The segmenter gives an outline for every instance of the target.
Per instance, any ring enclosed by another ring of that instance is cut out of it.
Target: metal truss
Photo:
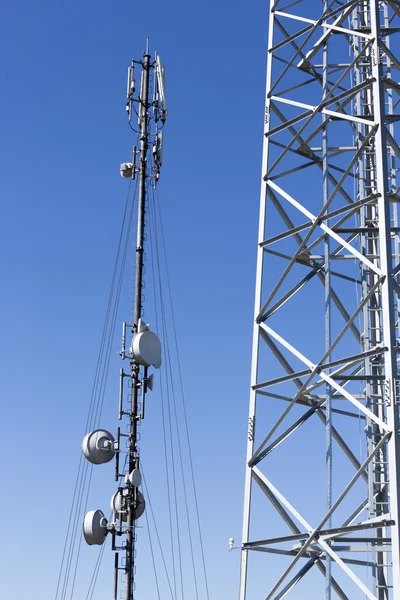
[[[400,2],[394,1],[270,0],[266,98],[255,307],[241,566],[240,599],[321,598],[316,591],[321,572],[323,594],[326,598],[388,600],[400,599],[400,380],[398,375],[400,283],[400,231],[398,215],[400,196],[396,179],[400,158],[400,146],[396,140],[400,115]]]

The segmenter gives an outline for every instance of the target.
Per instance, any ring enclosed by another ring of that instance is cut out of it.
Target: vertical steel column
[[[368,485],[369,515],[371,519],[382,514],[388,508],[385,504],[385,486],[381,486],[380,481],[386,479],[383,475],[385,459],[385,448],[382,453],[371,462],[368,468]],[[373,295],[370,302],[365,305],[363,313],[363,348],[366,352],[381,342],[381,317],[382,307],[381,291],[378,287]],[[382,378],[384,374],[382,360],[372,362],[369,357],[365,362],[365,372],[371,379],[365,381],[365,396],[367,406],[377,415],[383,417],[383,391]],[[357,175],[357,198],[373,193],[376,189],[376,168],[375,151],[373,141],[360,155],[359,167]],[[360,241],[363,252],[379,267],[379,250],[376,230],[367,231],[378,220],[377,205],[367,205],[361,213],[360,224],[367,232],[361,235]],[[372,591],[380,600],[384,600],[386,582],[383,570],[384,554],[377,552],[374,545],[371,549],[372,563]],[[363,48],[365,58],[355,65],[355,81],[359,84],[372,76],[371,49],[364,38],[357,41],[357,50]],[[374,114],[372,87],[367,87],[359,96],[356,103],[356,113],[368,119],[372,118]],[[355,29],[361,28],[368,29],[371,24],[369,5],[364,0],[354,12],[352,24]],[[368,452],[371,453],[382,437],[383,433],[377,424],[367,418],[366,436]],[[362,294],[364,298],[377,283],[377,273],[364,265],[361,270],[363,290]],[[360,145],[365,136],[371,129],[370,125],[357,124],[356,129],[357,144]],[[376,537],[382,539],[382,530],[377,528]],[[375,382],[372,378],[378,378]]]
[[[332,504],[333,464],[332,437],[332,392],[331,387],[328,383],[325,387],[326,395],[326,486],[327,484],[326,505],[327,511],[331,510]],[[324,253],[325,315],[325,350],[328,352],[332,342],[331,329],[331,270],[330,249],[331,245],[329,236],[326,236],[324,242]],[[329,181],[328,177],[329,169],[329,159],[328,128],[329,118],[325,115],[323,118],[324,127],[322,133],[323,188],[323,201],[325,206],[328,201],[329,197]],[[323,97],[326,98],[329,91],[329,58],[328,45],[326,41],[323,48]],[[331,585],[332,575],[332,558],[327,554],[326,561],[326,600],[331,600],[332,596],[332,589]],[[329,518],[327,523],[327,527],[331,527],[333,519]],[[328,11],[328,2],[324,0],[324,10]],[[330,361],[331,357],[329,352],[326,359]]]
[[[252,477],[252,470],[249,463],[254,451],[254,440],[256,424],[256,393],[254,386],[257,381],[259,346],[259,327],[256,320],[261,308],[261,302],[264,256],[263,249],[260,245],[264,238],[265,232],[266,210],[266,200],[267,188],[266,183],[263,178],[261,182],[258,240],[255,298],[252,355],[251,380],[247,437],[246,468],[245,479],[244,510],[242,536],[242,544],[249,542]],[[265,104],[263,149],[262,166],[262,174],[265,173],[267,167],[269,139],[266,135],[270,125],[270,103],[268,94],[272,79],[272,62],[267,55],[266,97]],[[241,550],[240,585],[239,600],[245,600],[246,596],[248,561],[248,552],[245,548]],[[274,18],[273,9],[275,0],[270,0],[270,8],[268,42],[268,48],[272,48],[274,32]]]
[[[388,452],[390,487],[390,515],[395,524],[390,528],[391,534],[393,573],[393,599],[400,597],[400,476],[400,436],[399,399],[396,393],[396,380],[398,375],[397,360],[397,353],[398,341],[396,337],[396,324],[398,317],[395,313],[393,278],[393,256],[391,233],[391,204],[389,191],[387,124],[381,54],[382,36],[381,27],[380,6],[388,3],[382,3],[377,0],[371,0],[370,6],[371,18],[371,33],[374,39],[372,50],[372,71],[374,79],[373,88],[374,112],[374,121],[378,128],[375,136],[378,203],[379,229],[379,245],[380,267],[384,278],[382,289],[383,342],[388,350],[384,355],[385,379],[385,394],[387,417],[387,422],[392,433],[388,443]]]

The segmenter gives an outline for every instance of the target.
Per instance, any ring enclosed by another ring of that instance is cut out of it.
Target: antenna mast
[[[147,163],[148,141],[149,137],[148,128],[148,108],[150,60],[147,41],[142,68],[142,79],[139,108],[140,146],[139,176],[138,219],[136,253],[136,267],[133,332],[137,333],[142,310],[143,249],[144,239],[146,195],[146,183],[148,178]],[[126,575],[125,600],[133,600],[134,547],[134,541],[135,531],[134,527],[135,513],[138,503],[138,487],[128,484],[127,510],[126,557]],[[137,425],[140,418],[138,411],[138,396],[141,385],[140,380],[140,366],[136,359],[132,356],[131,363],[132,397],[132,409],[130,415],[129,458],[129,474],[139,469],[139,455],[137,445]],[[144,392],[141,400],[144,402]]]
[[[243,523],[240,600],[276,600],[288,597],[393,600],[400,598],[400,382],[399,374],[400,240],[398,172],[400,165],[399,129],[400,7],[399,1],[270,0],[267,78],[254,326]],[[267,561],[258,574],[254,555]],[[256,567],[248,573],[249,562]]]
[[[145,52],[141,61],[133,60],[128,70],[127,99],[126,108],[131,129],[133,115],[137,113],[140,142],[139,150],[134,146],[132,163],[122,163],[120,170],[121,176],[134,180],[138,174],[138,196],[134,312],[132,325],[123,322],[121,359],[130,361],[130,373],[120,370],[119,419],[128,418],[128,433],[124,435],[118,427],[116,439],[106,430],[97,430],[86,435],[83,442],[83,451],[86,459],[95,464],[109,462],[115,455],[116,463],[116,481],[120,482],[118,490],[111,500],[112,520],[108,522],[101,510],[89,511],[85,516],[83,534],[88,545],[102,545],[108,533],[112,535],[112,548],[115,552],[114,600],[118,597],[119,572],[124,571],[124,585],[123,596],[125,600],[133,600],[135,585],[134,578],[135,568],[136,521],[145,511],[145,500],[139,489],[141,484],[140,459],[138,444],[138,427],[145,414],[145,397],[147,390],[153,387],[153,376],[148,373],[151,366],[158,369],[161,365],[161,345],[158,338],[142,320],[143,297],[142,292],[145,231],[145,214],[147,210],[147,190],[149,185],[155,186],[159,178],[162,161],[162,130],[167,114],[165,94],[165,70],[158,55],[152,61],[147,40]],[[134,73],[136,65],[141,69],[140,89],[137,97]],[[127,437],[127,459],[124,466],[120,457],[124,451],[121,442]],[[129,348],[125,347],[128,328],[133,336]],[[125,380],[131,392],[124,398]],[[155,95],[150,100],[149,93],[152,82]],[[120,535],[126,540],[120,546],[116,543]],[[125,554],[125,560],[120,565],[120,553]],[[148,168],[152,156],[152,169]]]

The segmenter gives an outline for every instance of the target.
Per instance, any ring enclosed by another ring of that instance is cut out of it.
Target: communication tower
[[[249,417],[246,468],[240,592],[240,600],[303,598],[394,600],[400,599],[400,379],[399,374],[400,240],[398,171],[400,158],[399,131],[400,107],[400,2],[396,0],[323,1],[315,0],[270,0],[265,117]],[[316,591],[322,574],[322,594]]]
[[[141,484],[140,457],[138,427],[145,416],[145,405],[146,393],[153,388],[153,376],[150,372],[152,367],[158,369],[161,365],[161,345],[157,336],[142,319],[144,296],[142,292],[143,284],[147,195],[149,185],[155,186],[159,178],[162,161],[162,131],[167,115],[165,91],[165,71],[159,56],[150,57],[148,45],[140,61],[133,60],[128,70],[127,99],[126,110],[131,128],[139,134],[140,146],[133,148],[132,161],[120,165],[120,174],[127,179],[138,179],[137,226],[134,307],[131,323],[123,323],[121,358],[129,362],[129,369],[120,371],[118,419],[125,421],[126,429],[118,427],[116,437],[106,430],[98,429],[85,435],[82,446],[85,458],[91,463],[96,465],[108,462],[115,458],[115,479],[119,484],[116,492],[111,499],[111,519],[107,519],[101,510],[92,510],[86,513],[83,526],[83,535],[88,545],[102,545],[109,534],[112,538],[112,549],[115,553],[114,600],[122,597],[126,600],[133,600],[135,587],[136,521],[143,515],[145,508],[145,499],[139,488]],[[136,91],[135,70],[140,70],[140,86]],[[124,580],[123,589],[117,590],[121,572]],[[150,85],[153,93],[150,97]]]

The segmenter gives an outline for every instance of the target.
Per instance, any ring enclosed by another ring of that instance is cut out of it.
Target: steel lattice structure
[[[396,135],[400,116],[400,3],[396,0],[382,1],[270,0],[266,98],[254,328],[241,569],[240,599],[321,598],[321,592],[314,596],[320,578],[325,598],[396,600],[400,599],[400,531],[399,508],[400,478],[400,382],[399,373],[400,232],[398,212],[400,197],[396,179],[400,156]],[[259,576],[249,575],[253,560]]]

